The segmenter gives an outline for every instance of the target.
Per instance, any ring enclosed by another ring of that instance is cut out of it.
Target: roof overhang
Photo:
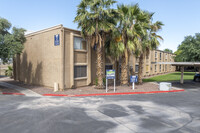
[[[196,66],[200,67],[200,62],[152,62],[152,64],[166,64],[167,65],[168,64],[174,66]]]

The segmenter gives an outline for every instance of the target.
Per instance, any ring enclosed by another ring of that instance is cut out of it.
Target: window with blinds
[[[87,76],[87,66],[74,66],[74,78],[88,77]]]
[[[86,43],[86,41],[79,37],[74,37],[74,49],[79,50],[87,50]]]

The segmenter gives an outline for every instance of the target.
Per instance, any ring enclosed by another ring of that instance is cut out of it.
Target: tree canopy
[[[178,50],[174,53],[176,54],[175,61],[180,62],[184,62],[186,61],[191,62],[189,61],[199,62],[200,60],[200,33],[197,33],[193,36],[186,36],[182,43],[178,46]]]
[[[19,28],[13,27],[11,33],[8,31],[10,30],[12,26],[10,22],[7,20],[3,18],[0,18],[0,58],[2,59],[4,63],[8,61],[10,59],[15,55],[21,53],[21,52],[23,49],[23,44],[25,41],[26,40],[24,34],[26,30],[22,28]]]
[[[172,54],[173,52],[173,50],[167,48],[162,51],[167,52]]]
[[[103,68],[103,48],[105,44],[106,38],[106,37],[116,25],[115,19],[117,14],[115,10],[110,7],[117,1],[111,0],[82,0],[78,6],[77,12],[77,16],[75,18],[74,22],[78,22],[78,28],[81,28],[81,33],[83,37],[87,39],[87,40],[96,50],[97,57],[96,72],[98,82],[98,86],[96,86],[100,89],[104,87],[103,82],[104,71]]]

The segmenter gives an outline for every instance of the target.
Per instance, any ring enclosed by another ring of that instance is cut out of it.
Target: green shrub
[[[13,67],[12,66],[8,66],[8,68],[5,72],[5,75],[11,77],[9,78],[13,78]]]
[[[97,87],[98,83],[98,78],[96,78],[95,80],[95,84]],[[103,78],[103,84],[106,85],[106,78]]]
[[[106,85],[106,78],[103,78],[103,84]]]
[[[98,78],[95,78],[95,85],[98,86]]]

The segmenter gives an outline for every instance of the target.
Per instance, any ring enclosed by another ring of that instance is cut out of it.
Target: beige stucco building
[[[72,88],[82,86],[86,86],[95,83],[96,73],[96,54],[94,49],[89,46],[85,40],[81,38],[80,31],[75,30],[63,27],[62,25],[58,25],[53,27],[36,32],[26,35],[26,41],[24,45],[24,49],[22,53],[15,58],[13,63],[14,71],[14,76],[15,80],[24,82],[30,84],[41,85],[51,87],[53,87],[55,82],[59,84],[60,89],[68,88]],[[166,53],[162,51],[157,50],[155,51],[151,51],[149,55],[145,57],[144,63],[144,67],[143,76],[147,76],[170,72],[174,71],[175,69],[169,65],[164,65],[158,66],[152,64],[152,62],[160,61],[173,62],[172,54]],[[138,62],[136,58],[132,55],[131,55],[129,63],[130,68],[137,74]],[[105,57],[104,53],[104,69],[113,69],[113,65],[109,59]]]
[[[143,66],[143,76],[145,77],[152,76],[156,75],[163,74],[171,72],[174,72],[176,68],[173,66],[169,64],[164,64],[165,61],[166,62],[174,62],[174,57],[175,55],[170,53],[159,50],[151,50],[147,56],[146,54],[144,59]],[[137,58],[133,55],[130,56],[132,56],[129,61],[129,65],[133,67],[133,73],[137,75],[138,74],[139,64],[139,59]],[[163,64],[157,64],[155,63],[162,62]],[[132,62],[134,63],[131,63]]]

